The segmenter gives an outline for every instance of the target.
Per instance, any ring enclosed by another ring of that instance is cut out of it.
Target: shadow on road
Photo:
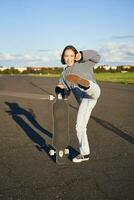
[[[51,145],[47,144],[46,143],[45,139],[41,136],[32,128],[30,126],[22,117],[25,116],[23,117],[27,118],[28,122],[30,122],[35,128],[39,130],[43,133],[51,138],[52,138],[52,133],[51,133],[42,127],[41,128],[40,124],[36,121],[35,116],[32,112],[32,110],[30,110],[30,112],[21,107],[20,107],[18,103],[13,103],[5,102],[5,104],[9,106],[10,110],[5,112],[9,113],[8,114],[12,116],[13,120],[23,129],[25,133],[35,144],[36,148],[40,151],[44,150],[50,158],[54,161],[55,161],[55,159],[54,157],[50,157],[49,152]]]
[[[124,132],[110,123],[106,121],[93,116],[90,117],[93,119],[98,123],[105,128],[106,128],[111,131],[118,135],[129,142],[133,144],[134,144],[134,138],[128,134],[129,133]]]
[[[25,117],[28,122],[29,122],[37,129],[43,133],[51,138],[52,138],[53,134],[48,131],[42,127],[40,125],[35,118],[36,118],[32,110],[33,109],[29,109],[29,111],[28,111],[21,107],[20,106],[18,103],[14,103],[6,102],[4,103],[9,106],[10,110],[9,111],[5,111],[10,115],[11,115],[13,120],[20,126],[28,137],[34,142],[35,146],[39,151],[43,151],[44,150],[51,159],[55,162],[56,162],[56,156],[51,156],[49,155],[49,151],[50,149],[54,149],[50,144],[46,144],[46,143],[45,139],[36,132],[23,118]],[[80,153],[72,147],[70,146],[68,146],[69,150],[70,151],[68,159],[73,160],[71,159]]]
[[[111,131],[122,138],[131,143],[134,144],[134,138],[127,133],[121,130],[110,123],[106,121],[101,119],[94,116],[91,116],[91,119],[95,120],[96,122],[105,128]],[[78,110],[78,108],[70,104],[69,105],[70,107],[76,110]]]

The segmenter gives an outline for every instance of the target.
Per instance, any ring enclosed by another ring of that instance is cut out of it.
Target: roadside
[[[124,73],[116,72],[112,73],[106,72],[102,73],[104,72],[100,73],[95,73],[95,76],[97,81],[106,82],[118,83],[127,84],[134,84],[134,72],[128,72]],[[36,74],[30,73],[28,74],[17,74],[19,75],[13,74],[8,74],[10,75],[5,74],[1,74],[1,76],[26,76],[41,77],[59,78],[60,76],[60,74],[50,74],[52,73],[44,74],[40,73]]]

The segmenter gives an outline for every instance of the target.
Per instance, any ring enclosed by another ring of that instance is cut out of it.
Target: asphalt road
[[[88,126],[88,135],[91,151],[90,161],[77,164],[72,163],[69,158],[66,165],[58,166],[48,154],[48,144],[51,144],[53,132],[52,125],[52,101],[46,100],[42,100],[14,97],[16,96],[10,96],[11,92],[28,93],[43,95],[50,94],[54,94],[54,86],[58,83],[58,79],[54,78],[47,78],[22,76],[0,76],[0,200],[71,200],[130,200],[134,199],[134,110],[134,85],[129,85],[109,83],[99,83],[102,93],[98,102],[92,113]],[[75,129],[75,122],[77,111],[77,104],[72,94],[69,98],[70,143],[70,158],[78,152],[78,146]],[[3,91],[9,93],[9,96],[1,95]]]

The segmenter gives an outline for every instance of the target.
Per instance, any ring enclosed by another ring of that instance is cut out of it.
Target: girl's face
[[[64,53],[64,60],[66,64],[70,67],[74,64],[75,60],[75,54],[73,50],[69,49],[67,49]]]

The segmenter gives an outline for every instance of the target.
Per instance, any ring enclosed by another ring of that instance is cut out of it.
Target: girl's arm
[[[63,73],[61,73],[61,75],[59,79],[59,82],[57,86],[58,86],[63,89],[64,88],[66,88],[66,86],[63,80]]]
[[[70,90],[68,86],[67,88],[67,83],[66,85],[63,77],[63,73],[61,73],[61,78],[60,76],[59,82],[55,89],[55,92],[58,93],[62,93],[62,95],[68,97],[70,94],[71,90]]]
[[[100,59],[100,56],[97,51],[93,50],[82,50],[84,51],[80,51],[78,54],[80,53],[81,54],[81,58],[80,61],[86,62],[87,61],[91,61],[95,63],[98,63]]]

